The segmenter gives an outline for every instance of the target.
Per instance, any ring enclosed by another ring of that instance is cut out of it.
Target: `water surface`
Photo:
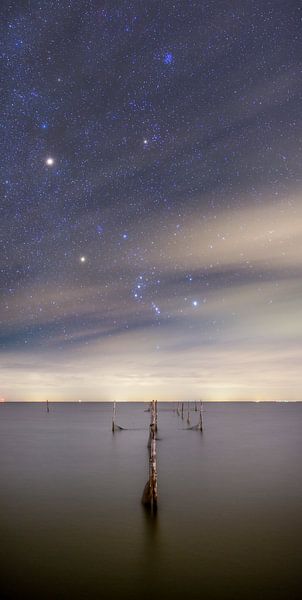
[[[48,415],[43,404],[19,404],[0,405],[0,466],[1,600],[32,598],[70,599],[127,598],[193,598],[237,600],[251,599],[294,600],[302,597],[301,584],[302,479],[301,460],[302,404],[270,403],[216,403],[205,405],[204,433],[185,430],[186,424],[174,413],[172,404],[159,404],[158,460],[159,510],[156,518],[152,518],[142,508],[140,501],[148,470],[147,431],[149,416],[143,404],[118,404],[117,423],[130,429],[111,434],[111,405],[98,403],[52,404]],[[192,412],[192,423],[198,422],[197,413]]]

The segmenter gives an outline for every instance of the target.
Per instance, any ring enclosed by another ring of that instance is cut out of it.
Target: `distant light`
[[[146,139],[143,140],[144,145],[147,145],[148,144],[148,140]]]
[[[86,257],[85,256],[81,256],[80,258],[80,262],[83,263],[87,262],[86,261]]]
[[[195,299],[192,303],[193,307],[197,307],[198,305],[198,303]]]
[[[122,235],[123,239],[127,239],[128,238],[128,234],[126,233],[125,233]]]
[[[49,166],[53,166],[55,162],[54,158],[52,157],[48,157],[45,162],[46,165]]]

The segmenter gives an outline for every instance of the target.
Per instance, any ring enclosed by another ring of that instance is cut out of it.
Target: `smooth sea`
[[[148,429],[150,416],[144,403],[122,403],[117,405],[117,423],[126,429],[111,434],[112,405],[108,403],[50,403],[50,413],[42,403],[4,403],[0,405],[0,600],[38,599],[67,600],[129,599],[278,600],[299,600],[302,596],[302,403],[205,403],[204,408],[204,432],[187,430],[186,420],[177,416],[174,403],[159,403],[157,452],[159,504],[156,517],[147,513],[141,504],[142,492],[148,476]],[[191,425],[198,423],[198,413],[192,410]]]

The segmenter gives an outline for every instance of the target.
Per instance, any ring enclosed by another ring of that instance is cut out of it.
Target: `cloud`
[[[85,284],[79,285],[68,277],[59,284],[52,274],[44,283],[32,281],[12,295],[4,295],[6,318],[2,326],[1,393],[11,399],[91,399],[149,399],[155,395],[160,399],[197,398],[201,395],[210,400],[227,399],[299,399],[301,384],[300,368],[302,327],[301,310],[302,285],[301,281],[302,209],[297,195],[288,199],[252,207],[248,204],[236,210],[193,215],[178,227],[176,222],[168,224],[164,232],[153,223],[153,234],[146,239],[147,257],[141,270],[131,260],[126,264],[116,263],[110,274],[105,262],[99,270],[92,264]],[[146,279],[142,300],[138,302],[133,298],[133,287],[141,271]],[[156,316],[151,308],[155,299],[161,314]]]

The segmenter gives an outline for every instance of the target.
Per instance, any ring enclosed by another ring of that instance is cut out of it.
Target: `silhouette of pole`
[[[116,403],[114,400],[113,404],[113,408],[112,425],[112,431],[114,434],[116,427],[115,421],[116,419]]]
[[[188,403],[188,407],[187,420],[187,424],[190,425],[190,412],[189,401]]]
[[[47,398],[46,403],[46,408],[48,414],[49,412],[49,403]]]
[[[203,416],[202,418],[203,404],[201,400],[200,402],[200,408],[199,421],[198,428],[202,433],[203,429]]]
[[[143,505],[152,509],[154,514],[156,513],[157,509],[157,501],[158,497],[157,484],[157,460],[156,437],[155,426],[156,410],[155,401],[152,401],[151,414],[151,418],[148,448],[149,446],[149,477],[144,489],[143,493],[142,500]]]

